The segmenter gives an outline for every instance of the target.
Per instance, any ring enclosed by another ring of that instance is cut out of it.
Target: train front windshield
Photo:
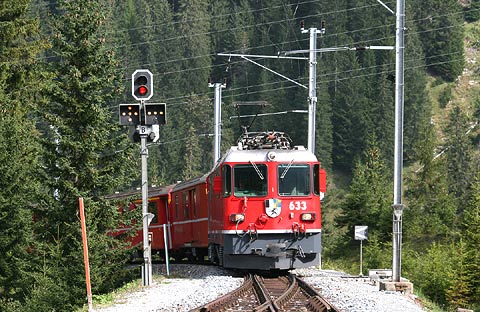
[[[258,164],[252,163],[250,164],[243,164],[234,166],[234,195],[238,197],[251,196],[263,196],[267,195],[268,185],[268,181],[267,166],[264,164]]]
[[[310,166],[307,164],[280,164],[278,167],[278,191],[280,196],[304,196],[310,194]]]

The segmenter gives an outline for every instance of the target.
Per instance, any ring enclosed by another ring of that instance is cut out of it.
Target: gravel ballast
[[[165,275],[165,265],[154,265],[154,281],[150,287],[145,287],[138,291],[132,292],[116,297],[113,305],[106,307],[94,307],[94,311],[101,312],[125,312],[129,311],[142,312],[184,312],[189,311],[237,288],[243,283],[243,278],[219,267],[181,264],[175,264],[170,267],[170,277],[161,279],[158,275]],[[414,298],[397,292],[378,291],[378,285],[374,285],[368,278],[351,278],[340,272],[320,270],[312,268],[293,271],[313,286],[335,306],[345,312],[360,312],[399,311],[419,312],[424,310],[414,302]]]

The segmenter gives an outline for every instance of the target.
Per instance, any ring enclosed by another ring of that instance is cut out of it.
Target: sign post
[[[93,311],[92,296],[90,275],[88,248],[86,229],[86,224],[84,208],[84,201],[82,197],[79,197],[78,201],[79,201],[80,218],[81,222],[81,227],[83,247],[84,261],[86,281],[87,298],[88,306],[88,312]]]
[[[368,226],[355,226],[354,233],[354,239],[356,240],[360,240],[360,276],[363,276],[363,249],[363,240],[367,240],[368,238]]]

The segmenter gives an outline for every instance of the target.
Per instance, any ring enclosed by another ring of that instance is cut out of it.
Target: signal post
[[[132,75],[132,96],[140,103],[132,104],[120,104],[119,111],[120,125],[134,126],[136,133],[140,138],[141,147],[140,150],[141,159],[142,193],[142,213],[143,235],[143,253],[144,263],[142,267],[142,282],[143,286],[149,286],[152,281],[151,240],[152,238],[149,234],[148,227],[154,215],[148,212],[148,166],[147,168],[148,153],[147,140],[154,142],[158,141],[159,137],[159,128],[160,124],[165,124],[166,120],[166,103],[146,103],[153,95],[153,75],[149,70],[143,69],[135,71]]]

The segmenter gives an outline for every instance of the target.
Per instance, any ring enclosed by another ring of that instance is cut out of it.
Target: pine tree
[[[456,243],[452,251],[452,259],[455,264],[450,272],[449,271],[450,284],[445,291],[446,299],[451,306],[458,307],[465,307],[468,302],[472,288],[469,282],[469,277],[467,271],[467,266],[468,266],[466,254],[468,252],[467,247],[463,239],[459,239],[461,240]]]
[[[331,169],[333,164],[332,165],[333,136],[332,131],[333,127],[331,117],[332,119],[332,104],[328,93],[327,84],[320,83],[317,88],[318,99],[316,117],[316,133],[315,137],[316,141],[315,153],[322,164],[323,168]]]
[[[427,94],[426,88],[427,82],[427,76],[425,69],[424,52],[422,48],[422,44],[415,24],[409,21],[415,18],[410,17],[415,10],[415,5],[407,3],[407,10],[406,8],[408,34],[405,38],[405,43],[406,47],[405,54],[405,66],[404,109],[404,157],[405,161],[409,162],[413,160],[410,156],[415,154],[414,150],[417,145],[423,143],[422,131],[427,127],[431,119],[431,102]]]
[[[385,170],[385,165],[381,153],[376,144],[375,140],[371,138],[369,146],[364,154],[364,158],[358,161],[355,168],[350,190],[345,199],[341,204],[342,213],[335,220],[340,227],[347,226],[346,240],[351,240],[353,231],[355,225],[365,225],[369,226],[369,232],[376,235],[381,240],[389,238],[391,230],[391,204],[390,196],[391,190]]]
[[[466,21],[469,22],[474,22],[479,20],[480,18],[480,1],[476,0],[471,0],[469,6],[464,8],[464,16]]]
[[[438,143],[435,137],[435,130],[433,125],[429,125],[424,131],[415,149],[415,158],[421,167],[415,171],[414,175],[406,177],[405,190],[405,194],[408,210],[416,213],[409,213],[405,215],[405,236],[409,239],[417,241],[425,241],[429,242],[435,237],[445,237],[454,230],[453,226],[456,222],[456,206],[453,198],[449,193],[448,188],[448,180],[445,174],[446,166],[444,159],[435,156]]]
[[[335,104],[335,108],[333,111],[333,134],[334,142],[333,146],[334,166],[347,172],[351,171],[356,155],[361,155],[367,146],[368,126],[372,124],[368,115],[367,99],[364,93],[364,81],[362,77],[354,77],[356,71],[359,67],[357,56],[353,54],[346,53],[339,57],[339,70],[344,73],[335,78],[335,96],[333,100]]]
[[[464,62],[464,39],[461,9],[460,4],[455,0],[428,0],[419,3],[420,8],[414,12],[417,12],[416,19],[418,23],[429,72],[439,75],[445,80],[450,81],[454,80],[462,73]]]
[[[155,89],[154,96],[162,102],[168,98],[180,95],[184,95],[183,89],[180,84],[180,63],[177,59],[181,58],[182,48],[182,43],[176,30],[176,25],[174,21],[174,16],[169,1],[165,0],[152,2],[152,17],[153,27],[151,30],[153,34],[153,39],[150,43],[150,48],[153,52],[154,56],[154,60],[150,70],[154,73]]]
[[[103,197],[128,184],[132,171],[132,149],[126,140],[126,135],[120,135],[116,117],[111,114],[110,101],[121,92],[119,76],[115,69],[118,65],[112,51],[106,49],[103,37],[106,7],[96,0],[79,2],[60,1],[59,14],[55,16],[52,52],[56,55],[55,61],[51,64],[57,78],[50,91],[50,103],[44,110],[45,136],[44,140],[45,152],[45,184],[44,213],[38,223],[45,243],[39,253],[39,273],[36,279],[44,285],[36,286],[64,285],[56,295],[54,303],[50,297],[38,292],[31,305],[50,305],[50,309],[70,310],[84,301],[84,272],[82,266],[71,266],[71,262],[82,263],[82,254],[80,228],[78,217],[78,197],[83,197],[85,201],[93,292],[100,293],[110,289],[121,282],[126,249],[124,243],[107,235],[107,231],[114,229],[121,221],[116,205],[105,201]],[[54,248],[58,253],[49,253]],[[43,267],[42,263],[47,263],[47,268]]]
[[[181,70],[182,70],[180,83],[188,87],[190,92],[201,93],[207,89],[207,83],[210,75],[209,68],[211,64],[210,56],[211,52],[210,41],[208,35],[210,28],[210,21],[208,11],[208,0],[187,0],[181,2],[176,18],[178,22],[178,34],[182,37],[181,40],[183,47],[183,57],[184,59]]]
[[[205,138],[203,134],[212,132],[213,126],[213,117],[212,119],[205,109],[212,106],[211,101],[204,97],[193,95],[188,98],[188,103],[184,108],[184,115],[179,120],[185,126],[181,132],[185,140],[184,145],[180,148],[182,157],[181,178],[185,180],[199,176],[203,173],[207,172],[212,166],[212,151],[213,146],[212,141],[209,137]]]
[[[39,161],[40,147],[38,143],[39,134],[35,126],[35,119],[38,106],[44,104],[41,93],[49,79],[37,59],[46,47],[46,42],[39,37],[39,21],[29,16],[30,0],[12,1],[6,0],[0,4],[0,150],[0,289],[0,310],[9,309],[23,301],[31,281],[29,274],[32,270],[28,250],[33,244],[32,230],[33,210],[39,194]]]
[[[473,184],[472,184],[470,201],[464,212],[464,231],[462,231],[464,240],[466,245],[466,262],[465,260],[467,274],[471,289],[471,295],[469,299],[470,303],[480,303],[480,231],[479,233],[480,225],[480,174],[477,174]]]
[[[474,176],[472,168],[473,162],[473,157],[471,143],[468,135],[469,131],[469,120],[465,113],[457,106],[455,106],[450,113],[450,120],[445,132],[447,136],[447,144],[446,151],[448,167],[448,175],[450,183],[450,192],[458,199],[459,207],[464,207],[466,200],[465,196]]]
[[[455,247],[453,243],[445,244],[434,242],[428,247],[425,253],[418,256],[419,261],[415,264],[415,269],[412,273],[412,281],[416,286],[419,289],[433,301],[440,304],[446,304],[446,289],[448,289],[452,282],[451,275],[455,266],[456,265],[452,256],[452,251]]]

